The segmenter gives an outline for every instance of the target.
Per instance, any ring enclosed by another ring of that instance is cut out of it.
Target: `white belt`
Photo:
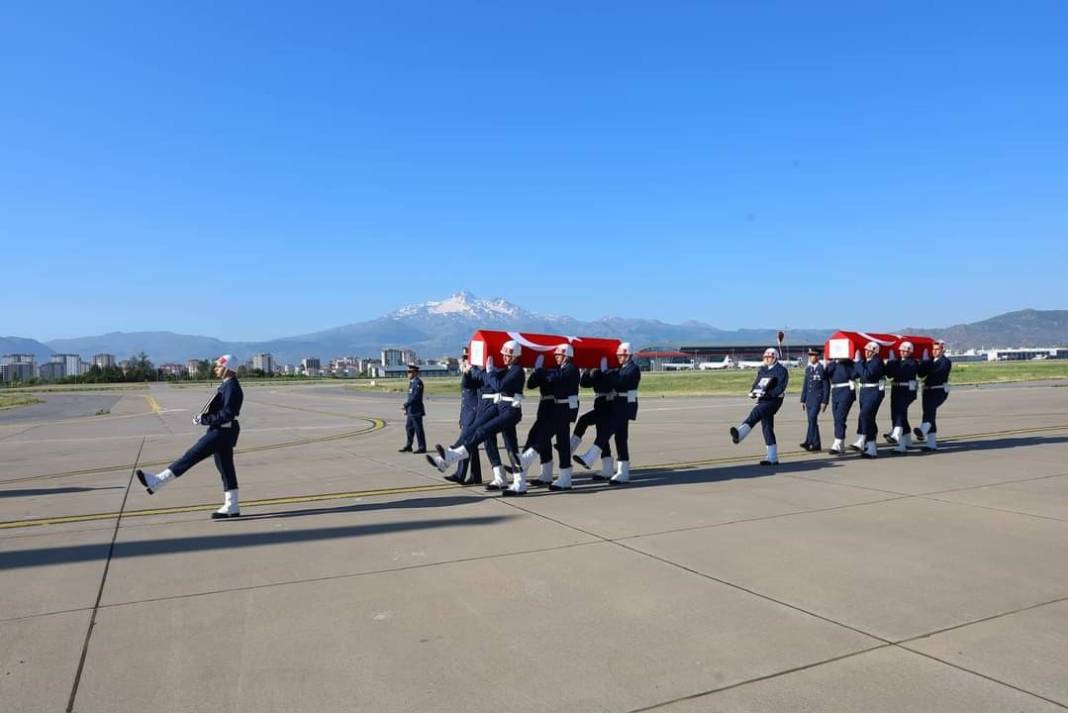
[[[892,387],[907,387],[911,391],[916,391],[917,387],[917,380],[911,380],[906,382],[894,382]]]
[[[848,382],[837,383],[831,385],[832,390],[840,388],[848,388],[851,390],[855,390],[855,385],[853,381],[846,381]]]
[[[628,403],[637,403],[638,389],[634,389],[623,392],[614,392],[615,396],[624,397],[626,398]]]
[[[881,380],[876,383],[862,383],[859,385],[863,388],[877,388],[882,392],[885,388],[885,380]]]
[[[613,400],[617,394],[613,391],[608,392],[595,392],[595,398],[604,398],[607,400]]]
[[[499,394],[483,394],[482,399],[492,400],[495,404],[503,401],[512,403],[512,407],[517,408],[521,407],[524,398],[520,395],[514,396],[506,396]]]
[[[540,397],[540,401],[554,401],[556,400],[554,396],[550,395],[543,395]]]
[[[216,428],[232,428],[234,424],[234,421],[230,421],[222,424],[218,424]]]
[[[950,392],[950,385],[948,382],[940,385],[928,386],[925,385],[925,389],[929,389],[933,390],[938,389],[943,390],[946,392]]]
[[[554,402],[559,405],[565,405],[563,404],[569,405],[570,408],[577,408],[577,399],[575,399],[575,406],[571,406],[573,397],[567,397],[569,398],[558,399],[554,399]]]

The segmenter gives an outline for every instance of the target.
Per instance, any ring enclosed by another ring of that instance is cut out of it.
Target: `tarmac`
[[[47,404],[0,413],[0,710],[15,711],[417,711],[510,712],[871,711],[1054,711],[1068,709],[1068,387],[955,389],[939,415],[940,452],[864,459],[802,453],[803,414],[792,396],[776,418],[783,464],[764,468],[759,431],[735,447],[726,432],[749,412],[745,398],[644,398],[631,433],[634,483],[613,489],[578,472],[574,491],[509,498],[449,483],[420,456],[396,452],[404,439],[400,397],[356,394],[336,386],[247,386],[237,462],[243,517],[229,521],[209,520],[221,501],[221,484],[210,460],[151,497],[131,478],[135,467],[159,469],[182,453],[202,431],[191,423],[210,390],[153,385],[148,391],[97,396],[46,394]],[[429,441],[448,443],[456,434],[458,399],[429,399]],[[829,412],[822,421],[824,447],[832,442]]]

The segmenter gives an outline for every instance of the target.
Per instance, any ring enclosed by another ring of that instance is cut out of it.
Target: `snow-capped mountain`
[[[461,319],[513,319],[533,316],[522,309],[502,298],[481,299],[466,291],[461,291],[443,300],[405,306],[386,316],[393,319],[402,319],[425,316],[443,316]]]

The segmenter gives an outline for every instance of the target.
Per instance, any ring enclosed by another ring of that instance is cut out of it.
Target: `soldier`
[[[609,484],[614,486],[628,483],[630,479],[629,436],[629,422],[636,420],[638,409],[638,389],[641,378],[640,367],[633,361],[630,342],[622,342],[617,349],[618,367],[607,372],[607,380],[615,394],[612,404],[612,433],[618,456],[615,473],[609,478]]]
[[[418,365],[413,363],[408,365],[409,388],[407,398],[402,408],[402,412],[406,415],[406,443],[404,447],[400,448],[398,452],[412,452],[413,436],[417,441],[418,449],[413,452],[419,454],[426,453],[426,439],[423,424],[425,409],[423,402],[424,384],[418,375],[420,370]]]
[[[893,349],[885,366],[885,373],[893,379],[891,387],[891,408],[892,432],[883,435],[890,443],[897,444],[893,451],[895,454],[906,453],[911,444],[912,433],[907,414],[909,406],[916,399],[919,364],[913,357],[914,347],[911,342],[904,341],[900,344],[901,358],[896,358]]]
[[[479,395],[480,379],[473,378],[471,371],[477,373],[477,368],[472,368],[469,363],[469,349],[464,346],[461,359],[461,403],[459,423],[461,432],[473,423],[476,417],[478,408],[482,402]],[[478,452],[478,446],[475,446],[468,459],[464,459],[460,461],[454,474],[445,477],[444,479],[467,485],[482,483],[480,456]]]
[[[570,443],[573,461],[591,469],[599,457],[601,461],[601,471],[592,476],[592,480],[606,480],[614,475],[615,467],[610,445],[612,422],[612,403],[615,396],[608,381],[607,359],[602,357],[599,369],[584,370],[580,378],[580,387],[593,389],[595,396],[593,409],[582,415],[577,422]],[[585,454],[577,455],[585,432],[590,424],[595,424],[595,443]]]
[[[555,399],[552,386],[546,378],[548,372],[543,367],[544,359],[543,355],[538,355],[535,366],[526,383],[528,389],[539,389],[540,400],[534,422],[528,432],[526,441],[520,452],[518,467],[525,473],[535,460],[540,458],[541,468],[538,478],[528,482],[533,486],[549,486],[552,481],[552,449],[551,440],[555,428],[554,423]],[[509,470],[514,475],[516,468]]]
[[[547,485],[553,491],[570,490],[572,486],[570,423],[576,419],[578,407],[579,372],[572,362],[574,350],[570,344],[560,344],[553,350],[557,368],[550,371],[537,366],[528,381],[528,389],[539,385],[543,394],[539,410],[540,415],[543,404],[548,404],[545,421],[538,434],[539,445],[522,453],[520,467],[524,469],[539,455],[541,459],[541,475],[532,484]],[[552,462],[551,439],[555,437],[560,466],[559,478],[552,482]],[[547,387],[549,391],[548,398],[544,394]]]
[[[879,354],[879,345],[872,340],[865,347],[863,361],[858,353],[855,360],[855,371],[859,381],[860,415],[858,425],[859,440],[850,446],[853,450],[860,451],[862,458],[877,458],[877,441],[878,429],[876,421],[877,413],[885,394],[884,364]]]
[[[238,418],[243,401],[243,392],[236,376],[236,363],[231,354],[219,357],[213,368],[216,377],[223,379],[216,392],[203,409],[201,414],[193,417],[193,424],[208,427],[207,432],[180,458],[157,475],[137,469],[136,476],[149,495],[153,494],[209,456],[214,456],[215,464],[221,476],[224,489],[224,505],[210,516],[214,519],[234,518],[240,515],[239,509],[238,484],[233,456],[234,449],[240,433]]]
[[[453,445],[447,449],[438,444],[436,455],[427,454],[427,460],[443,473],[450,464],[470,458],[478,444],[484,443],[488,458],[493,469],[494,477],[492,482],[486,486],[486,490],[505,490],[504,495],[523,495],[528,488],[521,470],[508,490],[496,440],[497,433],[504,433],[505,447],[513,454],[517,449],[515,426],[521,421],[524,380],[524,372],[518,361],[521,351],[520,345],[512,339],[502,345],[501,356],[505,366],[499,370],[494,368],[492,357],[487,358],[486,368],[472,378],[481,383],[481,399],[492,404],[464,431]]]
[[[836,360],[829,363],[826,368],[826,377],[830,386],[835,438],[829,453],[840,456],[844,454],[844,440],[846,436],[848,414],[855,400],[854,363],[852,359],[845,358]]]
[[[806,451],[822,451],[818,419],[820,413],[826,411],[830,395],[830,386],[826,376],[826,370],[819,358],[820,352],[813,348],[808,351],[809,363],[806,368],[800,400],[802,410],[806,412],[808,421],[808,428],[805,441],[799,445]]]
[[[924,450],[929,451],[937,450],[937,434],[936,416],[938,408],[944,403],[950,390],[949,378],[953,363],[945,354],[945,342],[937,339],[933,346],[933,360],[926,355],[920,366],[919,374],[925,378],[922,399],[922,423],[914,432],[918,440],[924,440]]]
[[[779,463],[776,437],[774,431],[774,416],[781,407],[789,378],[788,372],[778,361],[778,355],[776,349],[768,348],[763,355],[763,365],[759,368],[749,394],[750,399],[756,399],[757,403],[743,423],[737,427],[731,427],[730,432],[733,443],[738,444],[747,436],[757,422],[761,423],[767,451],[766,459],[760,461],[760,465],[775,465]]]

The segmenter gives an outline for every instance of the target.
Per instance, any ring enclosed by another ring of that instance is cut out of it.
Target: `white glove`
[[[534,368],[539,369],[543,367],[545,359],[544,354],[539,354],[535,361]]]
[[[855,353],[854,358],[853,360],[856,362],[860,362],[861,360],[861,353],[858,349]]]
[[[608,362],[607,357],[602,356],[600,360],[600,371],[607,371],[608,367]]]
[[[193,424],[196,425],[201,425],[201,415],[195,415],[192,420]]]
[[[488,356],[486,360],[486,369],[491,371],[494,367],[494,361],[492,356]]]

